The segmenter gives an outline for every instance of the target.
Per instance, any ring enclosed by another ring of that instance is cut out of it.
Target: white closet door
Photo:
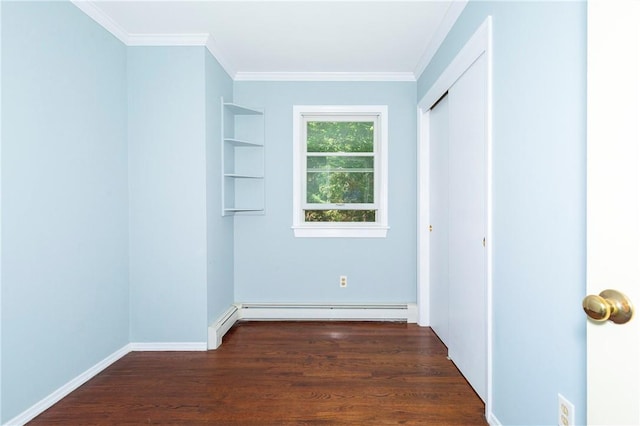
[[[486,173],[485,149],[486,145],[486,59],[484,53],[456,82],[449,90],[449,117],[451,125],[449,139],[449,296],[449,356],[482,399],[486,401],[487,366],[486,329],[487,307],[484,239],[486,235],[485,227]]]
[[[432,230],[429,234],[429,271],[430,293],[430,326],[439,337],[448,347],[449,335],[449,269],[448,253],[449,223],[448,215],[449,193],[448,189],[449,157],[448,151],[449,137],[449,117],[448,96],[446,96],[430,110],[429,121],[429,217]]]

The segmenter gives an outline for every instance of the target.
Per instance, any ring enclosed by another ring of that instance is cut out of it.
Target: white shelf
[[[224,211],[229,213],[233,213],[240,212],[238,213],[245,212],[264,212],[264,209],[246,208],[225,208]]]
[[[265,146],[261,143],[254,142],[250,141],[242,140],[231,138],[225,138],[224,141],[234,146],[245,146],[258,147],[262,147]]]
[[[230,178],[249,179],[264,179],[264,176],[254,175],[239,174],[233,173],[225,173],[224,176]]]
[[[263,111],[253,108],[227,102],[221,97],[221,140],[222,200],[222,215],[247,214],[264,214],[265,209],[264,156],[264,116]],[[236,208],[235,205],[241,205],[243,208]]]
[[[223,103],[224,107],[231,113],[237,115],[262,115],[263,113],[262,111],[255,109],[239,105],[232,103]]]

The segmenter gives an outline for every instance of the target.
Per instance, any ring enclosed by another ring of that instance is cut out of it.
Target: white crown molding
[[[237,73],[236,69],[231,62],[227,61],[225,57],[221,52],[213,36],[209,35],[205,45],[208,50],[217,61],[227,74],[228,74],[234,81]]]
[[[95,3],[93,0],[70,0],[73,4],[127,46],[205,46],[222,67],[229,75],[233,79],[235,75],[235,68],[229,61],[224,58],[212,37],[207,33],[185,34],[133,34],[129,33],[100,8]]]
[[[333,81],[354,82],[358,81],[379,82],[415,82],[419,77],[435,54],[448,33],[466,6],[469,0],[453,0],[445,16],[413,72],[244,72],[238,72],[236,68],[223,54],[212,36],[206,33],[188,34],[130,34],[91,0],[70,0],[74,5],[117,38],[127,46],[205,46],[229,76],[236,81]]]
[[[418,62],[413,74],[416,81],[424,71],[436,53],[442,43],[467,5],[468,0],[454,0],[449,7],[444,17],[429,43],[425,51]]]
[[[234,79],[237,81],[341,81],[345,82],[354,81],[387,82],[416,82],[414,74],[410,72],[237,72]]]
[[[129,34],[127,46],[205,46],[209,37],[207,33],[201,34],[195,33],[197,34]]]
[[[83,12],[108,31],[126,45],[129,45],[129,35],[126,30],[113,20],[97,6],[96,6],[94,2],[90,0],[71,0],[71,2]]]

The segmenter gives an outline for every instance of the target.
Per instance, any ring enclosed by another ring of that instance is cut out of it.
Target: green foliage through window
[[[305,222],[375,222],[376,218],[376,210],[305,210]]]
[[[374,121],[307,121],[306,200],[307,204],[373,204],[375,191],[375,154]],[[352,210],[347,208],[338,208],[332,209],[305,210],[305,222],[376,222],[376,210]]]
[[[307,124],[307,152],[373,152],[374,140],[374,122],[346,121],[309,121]]]

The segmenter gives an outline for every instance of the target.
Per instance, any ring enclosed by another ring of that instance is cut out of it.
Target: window
[[[294,106],[294,197],[293,228],[296,237],[385,237],[387,230],[387,106]]]

